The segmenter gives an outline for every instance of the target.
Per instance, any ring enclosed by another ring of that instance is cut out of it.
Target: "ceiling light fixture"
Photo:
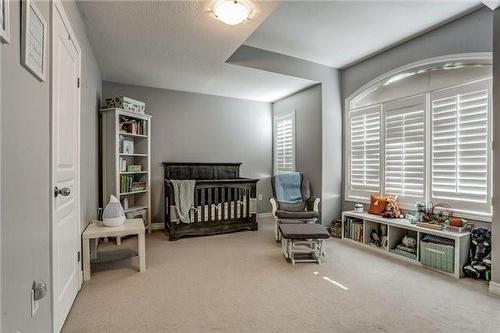
[[[236,25],[241,23],[248,19],[251,12],[251,9],[249,5],[243,1],[239,0],[224,0],[216,3],[213,8],[214,13],[217,18],[224,23],[230,25]]]

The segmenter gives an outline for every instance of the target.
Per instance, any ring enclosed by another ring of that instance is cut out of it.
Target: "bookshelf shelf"
[[[149,207],[147,206],[133,206],[135,207],[131,207],[125,210],[126,213],[135,211],[139,210],[146,209]]]
[[[144,190],[143,190],[128,192],[121,193],[118,195],[123,196],[132,195],[136,194],[145,193],[149,191],[146,189]]]
[[[120,156],[124,156],[137,157],[147,157],[148,155],[149,154],[135,153],[131,154],[127,153],[119,153]]]
[[[147,171],[129,171],[125,172],[120,172],[120,175],[127,175],[142,174],[146,174],[149,172]]]
[[[132,218],[136,215],[143,216],[147,231],[151,232],[151,195],[149,190],[151,185],[150,173],[151,115],[131,112],[116,108],[107,109],[101,109],[102,147],[103,188],[102,192],[104,205],[109,200],[109,196],[113,195],[120,199],[124,207],[128,207],[125,211],[127,217]],[[123,171],[132,165],[140,165],[139,171]],[[145,190],[131,191],[133,187],[138,188],[145,187]]]
[[[136,134],[124,132],[120,132],[119,134],[123,136],[137,138],[148,138],[148,135]]]

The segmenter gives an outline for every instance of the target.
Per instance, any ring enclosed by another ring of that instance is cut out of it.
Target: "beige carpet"
[[[110,258],[130,255],[136,244],[135,239],[126,239],[122,247],[103,246],[102,263],[94,266],[91,280],[83,285],[62,332],[323,332],[500,332],[500,299],[487,293],[487,283],[468,279],[458,280],[360,248],[340,240],[330,239],[327,246],[327,261],[321,265],[304,263],[294,267],[283,259],[280,246],[273,239],[272,223],[268,220],[261,221],[259,231],[183,239],[170,243],[161,230],[147,236],[147,272],[140,273],[130,268],[129,264],[137,264],[136,258],[105,263]]]

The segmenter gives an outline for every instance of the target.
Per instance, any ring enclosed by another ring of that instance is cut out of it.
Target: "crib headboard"
[[[239,178],[239,170],[242,163],[210,163],[188,162],[187,163],[181,162],[163,162],[162,164],[164,168],[164,179],[182,179],[203,180],[232,179]]]

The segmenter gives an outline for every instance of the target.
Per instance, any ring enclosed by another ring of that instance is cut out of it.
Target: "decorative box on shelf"
[[[107,98],[105,101],[105,108],[118,108],[122,109],[126,111],[140,113],[145,114],[145,103],[128,97],[122,96],[117,97]]]
[[[142,165],[128,165],[127,167],[127,171],[130,172],[138,172],[142,171]]]

